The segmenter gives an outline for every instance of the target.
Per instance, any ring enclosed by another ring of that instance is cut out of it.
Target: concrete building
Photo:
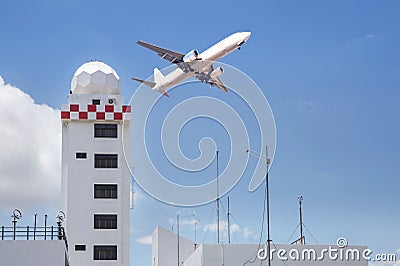
[[[120,93],[118,76],[114,69],[101,62],[87,62],[77,69],[71,82],[71,89],[68,98],[68,104],[62,106],[61,115],[62,129],[62,209],[66,215],[65,225],[69,246],[69,252],[70,264],[74,266],[83,266],[98,265],[98,261],[107,261],[107,265],[114,266],[129,266],[130,206],[130,174],[124,153],[129,157],[129,131],[130,107],[124,105],[124,100]]]
[[[157,226],[152,235],[152,265],[178,265],[178,245],[179,247],[179,261],[182,262],[186,260],[195,250],[195,243],[187,238],[180,236],[179,239],[179,246],[178,243],[178,235],[162,227]]]
[[[231,266],[256,265],[268,265],[268,262],[263,251],[259,253],[260,249],[264,250],[265,246],[256,244],[200,244],[196,248],[193,242],[179,235],[179,264],[178,261],[178,244],[177,246],[178,235],[161,227],[157,227],[154,232],[152,238],[152,266],[174,266],[178,265],[189,266],[208,266],[227,265]],[[348,246],[341,248],[336,245],[296,245],[273,245],[271,248],[271,265],[276,266],[286,266],[318,265],[335,266],[344,265],[351,266],[368,266],[368,261],[363,257],[369,254],[366,246]]]
[[[4,240],[0,242],[0,254],[1,260],[0,265],[5,266],[39,265],[42,266],[69,266],[66,249],[64,241],[53,240],[55,241],[47,240]]]

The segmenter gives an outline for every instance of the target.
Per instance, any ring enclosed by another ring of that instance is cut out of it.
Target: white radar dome
[[[96,61],[92,61],[82,65],[78,68],[73,76],[71,83],[71,94],[95,94],[116,95],[120,95],[119,82],[120,78],[114,69],[106,64],[102,62]]]

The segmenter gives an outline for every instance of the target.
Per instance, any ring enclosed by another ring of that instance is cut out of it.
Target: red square
[[[96,112],[96,105],[90,104],[88,106],[88,112]]]
[[[131,111],[131,106],[129,106],[123,105],[122,108],[123,113],[130,113]]]
[[[66,111],[61,111],[61,119],[70,119],[70,112]]]
[[[105,105],[105,112],[114,112],[114,106],[112,105]]]
[[[79,119],[87,119],[88,117],[88,113],[86,112],[79,112]]]
[[[105,120],[105,112],[97,112],[96,115],[96,119],[99,120]]]
[[[114,120],[122,120],[122,113],[121,112],[118,112],[114,113]]]
[[[70,107],[70,111],[73,112],[79,112],[79,104],[71,104]]]

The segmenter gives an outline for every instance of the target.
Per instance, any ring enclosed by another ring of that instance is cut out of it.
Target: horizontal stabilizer
[[[156,85],[156,83],[140,79],[136,78],[133,78],[131,79],[139,82],[151,88],[154,88]]]

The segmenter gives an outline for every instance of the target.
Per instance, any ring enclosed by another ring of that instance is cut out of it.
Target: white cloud
[[[1,125],[0,136],[0,209],[5,209],[36,206],[49,207],[59,205],[60,189],[61,140],[61,128],[59,111],[45,105],[36,104],[30,96],[21,90],[9,84],[6,84],[0,75],[0,121]]]
[[[237,224],[236,223],[230,225],[231,233],[241,233],[242,236],[247,239],[248,238],[253,235],[253,232],[247,227],[242,228]],[[206,231],[217,232],[217,224],[215,223],[210,223],[212,224],[207,224],[203,226],[203,230]],[[228,225],[227,221],[220,221],[220,232],[227,232]]]
[[[249,228],[245,227],[244,229],[243,227],[243,236],[246,238],[250,237],[253,233]]]
[[[136,239],[136,243],[137,242],[141,244],[150,245],[152,244],[152,235],[147,235]]]
[[[365,35],[357,38],[355,41],[360,43],[361,42],[367,41],[373,39],[377,37],[373,34],[369,33]]]
[[[180,226],[194,226],[197,222],[197,224],[199,223],[197,219],[184,219],[179,221]]]
[[[206,231],[217,232],[217,224],[216,222],[214,223],[207,224],[203,226],[203,230]],[[228,225],[227,221],[220,221],[220,231],[222,232],[228,229]],[[234,230],[241,231],[240,227],[236,224],[232,225],[231,226],[231,231],[233,227],[234,228],[236,229]]]
[[[184,218],[180,217],[179,224],[180,227],[184,227],[186,226],[194,228],[195,224],[199,225],[200,221],[199,219],[191,218]],[[169,218],[169,224],[173,226],[174,227],[176,226],[177,220],[176,218]],[[192,215],[189,216],[194,217],[196,216],[196,213],[193,211],[192,210]]]
[[[241,230],[240,226],[237,224],[233,224],[229,227],[231,228],[231,232],[240,232]]]
[[[285,104],[292,108],[296,109],[301,112],[304,112],[313,113],[314,102],[311,100],[289,100],[285,102]]]

